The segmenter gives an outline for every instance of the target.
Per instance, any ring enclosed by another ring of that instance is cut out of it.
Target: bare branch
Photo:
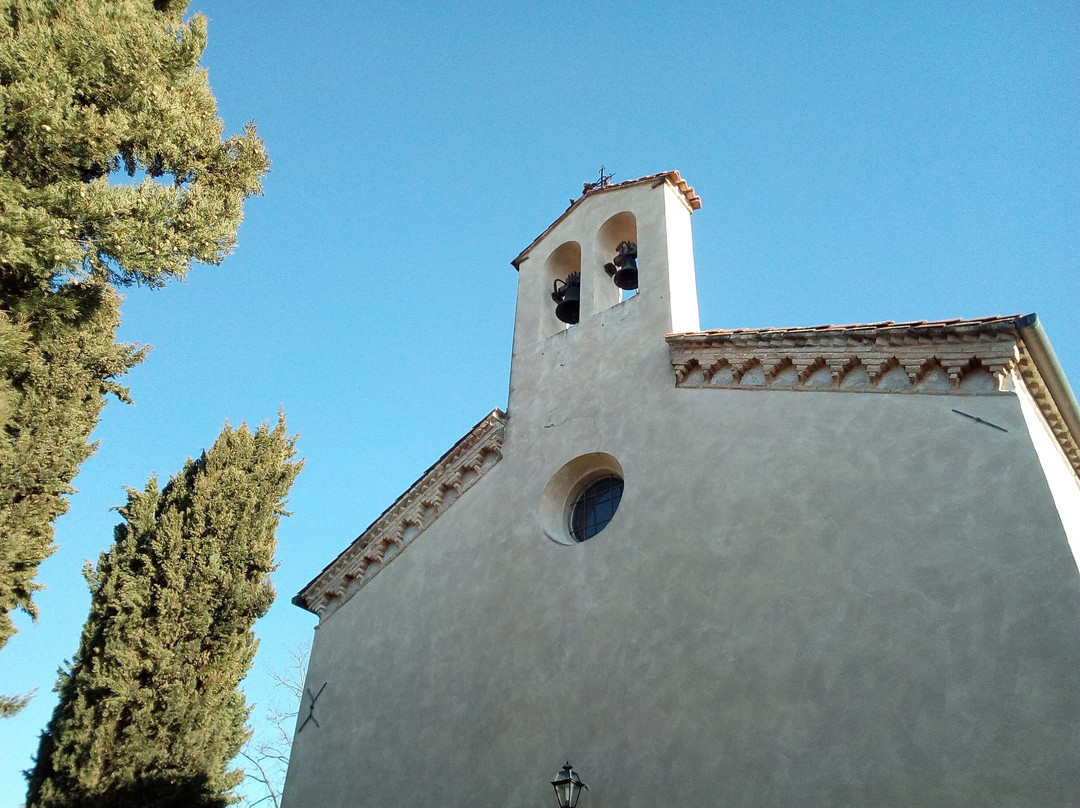
[[[267,673],[283,695],[280,702],[276,701],[267,706],[263,723],[256,727],[241,753],[242,757],[254,766],[254,771],[245,771],[245,778],[261,785],[266,794],[248,803],[252,807],[268,801],[275,808],[280,808],[280,799],[293,741],[293,731],[302,697],[310,644],[298,644],[286,649],[292,661],[284,672],[268,667]]]

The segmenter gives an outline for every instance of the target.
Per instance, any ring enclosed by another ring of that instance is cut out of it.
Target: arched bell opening
[[[546,314],[542,319],[542,336],[546,337],[577,323],[580,318],[581,286],[581,245],[575,241],[569,241],[561,245],[552,252],[545,263],[544,273],[546,293],[548,297],[545,307]]]
[[[635,294],[639,287],[638,251],[636,217],[630,211],[622,211],[609,218],[599,229],[595,242],[595,251],[594,260],[610,278],[610,284],[601,284],[605,295],[604,303],[608,306],[613,305]]]

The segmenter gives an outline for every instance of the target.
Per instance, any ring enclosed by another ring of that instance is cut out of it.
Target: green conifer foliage
[[[0,442],[0,647],[14,631],[9,612],[18,607],[33,615],[37,614],[30,596],[39,586],[32,581],[38,565],[51,553],[51,519],[66,508],[64,497],[75,469],[93,451],[86,439],[96,423],[106,391],[126,398],[126,391],[111,380],[140,358],[140,353],[113,341],[119,318],[117,294],[102,284],[69,284],[57,292],[51,317],[40,317],[32,325],[13,324],[0,313],[0,385],[0,407],[6,407],[7,440]],[[0,698],[0,714],[7,702]]]
[[[115,380],[143,357],[133,346],[114,344],[119,311],[116,287],[135,283],[156,286],[183,276],[193,262],[219,263],[233,247],[245,199],[258,192],[269,161],[252,125],[241,135],[225,138],[205,71],[198,66],[207,39],[204,17],[183,21],[187,0],[0,0],[0,449],[0,648],[15,630],[7,613],[18,607],[34,616],[32,597],[37,565],[52,552],[52,523],[62,511],[79,465],[93,449],[87,443],[108,392],[126,396]],[[18,704],[0,697],[0,714]]]
[[[274,566],[275,531],[289,489],[300,467],[282,417],[274,429],[225,428],[211,449],[191,462],[160,491],[155,478],[141,491],[130,489],[113,545],[86,574],[93,598],[77,655],[56,686],[61,700],[42,738],[26,804],[32,808],[113,808],[140,806],[196,808],[225,805],[243,773],[226,771],[247,736],[244,724],[249,709],[237,687],[249,669],[257,644],[251,627],[268,609],[275,596],[268,577]]]

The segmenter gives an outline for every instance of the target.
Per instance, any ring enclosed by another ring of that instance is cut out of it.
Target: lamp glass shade
[[[555,791],[558,802],[559,808],[576,808],[581,792],[588,788],[581,781],[577,773],[573,770],[568,762],[557,775],[555,780],[551,783]]]

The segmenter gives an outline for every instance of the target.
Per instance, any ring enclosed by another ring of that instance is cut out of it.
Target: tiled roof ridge
[[[703,339],[733,337],[748,338],[756,336],[770,338],[796,334],[820,334],[832,337],[848,333],[902,330],[932,330],[944,328],[954,328],[996,326],[1012,327],[1031,315],[996,315],[978,318],[955,318],[932,321],[925,320],[900,322],[886,321],[838,325],[831,324],[811,326],[747,328],[706,330],[693,332],[675,333],[667,335],[668,342],[683,342]]]
[[[633,185],[657,181],[668,181],[680,192],[692,210],[699,210],[701,206],[701,200],[694,190],[682,177],[678,170],[669,170],[607,185],[600,187],[587,187],[582,196],[571,204],[575,204],[585,197]]]

